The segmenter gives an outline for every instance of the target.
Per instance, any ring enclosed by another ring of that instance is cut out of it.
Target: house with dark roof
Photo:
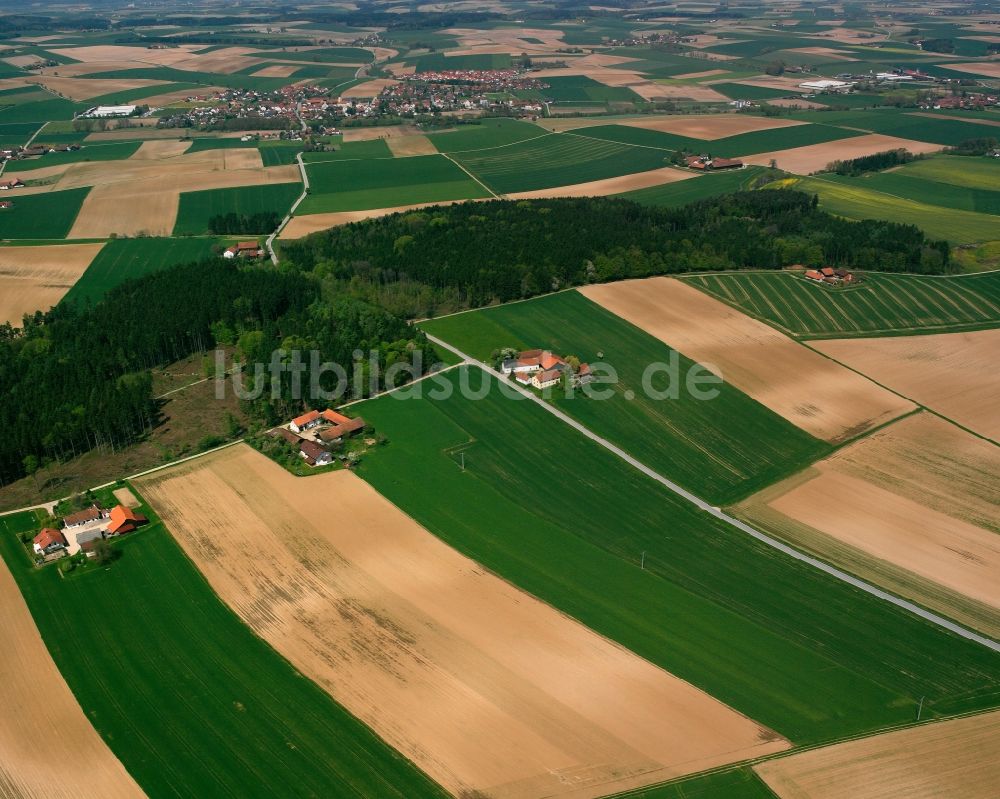
[[[103,520],[109,518],[109,511],[101,507],[94,503],[90,507],[80,511],[72,513],[64,517],[63,522],[64,528],[72,528],[84,526],[96,521]]]
[[[333,458],[332,454],[315,442],[307,440],[302,440],[299,445],[301,457],[305,460],[307,464],[314,467],[328,465],[332,462]]]

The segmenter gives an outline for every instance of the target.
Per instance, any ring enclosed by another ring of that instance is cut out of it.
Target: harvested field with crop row
[[[1000,351],[1000,329],[972,332],[902,337],[815,341],[811,346],[882,384],[949,418],[978,434],[1000,443],[1000,372],[997,368],[997,356]]]
[[[974,276],[930,277],[901,274],[864,274],[864,283],[855,288],[840,291],[805,280],[800,273],[774,271],[695,275],[683,277],[686,282],[744,312],[793,335],[806,338],[835,337],[958,330],[1000,326],[1000,273]]]
[[[43,246],[20,246],[0,247],[0,323],[8,322],[19,327],[23,316],[39,310],[46,311],[57,304],[77,281],[102,249],[103,243]]]

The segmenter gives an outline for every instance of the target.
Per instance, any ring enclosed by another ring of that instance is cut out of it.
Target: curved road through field
[[[1000,653],[1000,643],[977,633],[904,599],[900,598],[833,566],[806,554],[766,534],[727,514],[718,507],[713,506],[655,471],[612,443],[600,436],[527,389],[509,381],[499,372],[425,331],[425,335],[432,342],[454,353],[470,364],[477,366],[510,386],[585,436],[613,453],[633,467],[700,509],[770,547],[856,588],[957,635]]]

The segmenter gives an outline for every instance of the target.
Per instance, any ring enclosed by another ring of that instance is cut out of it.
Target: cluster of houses
[[[125,505],[120,504],[108,510],[95,503],[87,508],[64,516],[61,529],[47,527],[41,530],[33,539],[33,549],[36,555],[47,558],[64,553],[74,555],[81,551],[89,554],[93,549],[97,541],[127,534],[148,523],[148,519]]]
[[[708,155],[693,155],[685,157],[685,162],[688,168],[707,171],[741,168],[745,165],[741,160],[716,157],[714,158]]]
[[[188,101],[206,103],[188,108],[174,116],[162,117],[158,125],[164,127],[188,127],[207,128],[216,126],[228,120],[270,120],[274,122],[272,126],[289,128],[285,133],[289,138],[300,139],[298,115],[301,109],[303,118],[309,118],[326,108],[329,102],[327,89],[318,86],[289,85],[277,90],[263,91],[252,89],[226,89],[211,95],[189,97]],[[273,138],[279,137],[276,131]]]
[[[589,364],[581,363],[575,369],[567,360],[548,351],[539,348],[520,352],[516,358],[505,359],[500,366],[502,374],[513,377],[515,381],[523,385],[530,385],[538,389],[544,389],[559,384],[565,375],[568,375],[573,385],[583,385],[594,380]]]
[[[43,156],[50,153],[57,153],[75,151],[81,149],[81,145],[73,143],[74,144],[48,145],[33,145],[26,147],[17,147],[0,149],[0,162],[3,162]],[[6,188],[12,188],[12,186],[6,186]],[[1,183],[0,187],[4,187]]]
[[[816,282],[834,285],[848,285],[860,282],[853,273],[848,270],[841,268],[836,269],[828,266],[817,269],[810,269],[806,271],[804,275],[806,279]]]
[[[329,408],[322,411],[312,410],[295,418],[285,427],[276,428],[271,433],[297,448],[300,456],[312,467],[329,465],[335,456],[325,447],[340,443],[364,430],[366,423],[362,417],[350,418]]]
[[[243,241],[226,248],[222,253],[222,257],[227,259],[240,258],[253,258],[255,259],[263,257],[264,251],[259,242],[255,240],[253,241]]]

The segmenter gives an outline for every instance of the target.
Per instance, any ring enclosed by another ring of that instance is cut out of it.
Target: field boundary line
[[[506,380],[502,374],[451,345],[425,331],[428,340],[453,352],[471,365],[476,366],[529,399],[589,439],[608,450],[633,467],[706,513],[748,535],[769,547],[834,578],[958,636],[1000,653],[1000,643],[873,585],[764,533],[728,514],[719,507],[712,505],[644,464],[616,445],[592,431],[584,425],[528,390]]]
[[[465,150],[452,151],[449,153],[445,153],[439,150],[438,154],[445,155],[484,152],[510,147],[526,142],[536,140],[550,136],[557,135],[555,131],[545,131],[537,136],[533,136],[528,138],[492,147],[477,148]],[[447,135],[443,132],[439,134],[424,134],[427,135]]]
[[[438,153],[457,166],[471,178],[475,182],[482,187],[495,199],[503,199],[503,197],[495,192],[487,185],[458,161],[447,154],[443,153]]]

